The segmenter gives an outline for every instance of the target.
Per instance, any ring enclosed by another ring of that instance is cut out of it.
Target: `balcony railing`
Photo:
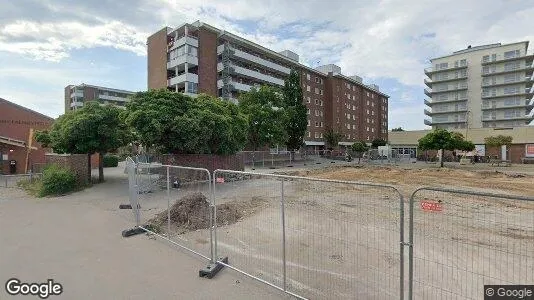
[[[468,85],[466,84],[461,84],[463,85],[453,86],[447,86],[447,88],[445,89],[433,90],[435,89],[425,89],[424,92],[427,96],[432,97],[433,94],[440,93],[449,92],[453,91],[466,90],[468,89]]]
[[[526,59],[528,62],[528,60],[532,60],[534,58],[534,54],[532,53],[527,53],[527,54],[514,57],[505,58],[503,57],[498,57],[494,60],[490,58],[492,57],[487,57],[486,59],[482,58],[481,60],[481,64],[483,65],[487,65],[492,64],[505,62],[519,60]]]
[[[193,66],[198,66],[198,57],[189,54],[185,54],[174,58],[167,62],[167,69],[171,69],[177,66],[180,66],[186,63],[187,63]]]
[[[496,82],[498,81],[492,82],[494,81],[488,82],[482,82],[482,86],[485,87],[491,87],[509,85],[517,84],[521,84],[523,83],[527,85],[528,86],[532,86],[534,82],[534,80],[530,77],[525,77],[524,79],[508,82]]]
[[[532,75],[532,70],[533,72],[534,68],[532,65],[526,65],[528,66],[519,67],[521,68],[511,69],[505,70],[504,68],[500,69],[494,71],[490,70],[485,71],[483,68],[482,72],[482,76],[487,76],[504,74],[509,73],[520,72],[524,72],[522,71],[528,72],[528,74]]]
[[[454,81],[459,80],[464,80],[468,78],[468,76],[466,75],[459,75],[457,76],[456,75],[449,77],[445,78],[435,79],[431,80],[430,83],[434,84],[438,83]]]
[[[463,112],[467,112],[467,108],[453,108],[455,109],[440,111],[432,111],[425,109],[424,111],[425,115],[431,116],[433,115],[442,114],[446,114]]]
[[[531,97],[534,93],[534,91],[532,91],[528,88],[523,92],[512,94],[491,94],[487,93],[485,94],[483,93],[481,98],[485,99],[496,98],[510,97],[517,96],[524,96],[527,98]]]
[[[435,104],[446,103],[458,102],[462,101],[466,101],[468,100],[467,96],[459,96],[452,99],[442,100],[436,100],[432,99],[431,101],[427,100],[425,100],[425,104],[429,106],[431,106]]]
[[[290,74],[290,69],[278,64],[257,56],[235,48],[233,47],[229,47],[233,56],[242,60],[256,64],[256,65],[270,69],[270,70],[280,72],[286,75]],[[217,47],[217,53],[220,54],[225,50],[226,45],[222,44]]]
[[[467,62],[466,64],[462,65],[455,66],[455,65],[445,68],[434,69],[433,67],[429,67],[424,69],[425,74],[432,74],[432,73],[448,71],[462,69],[469,67],[468,66]]]
[[[198,76],[197,74],[189,73],[182,73],[177,76],[173,77],[168,80],[168,86],[172,86],[178,84],[186,82],[189,82],[198,83]]]
[[[481,120],[484,121],[504,121],[523,120],[532,120],[534,117],[529,115],[517,116],[510,117],[506,117],[502,115],[498,116],[493,116],[485,117],[483,116]]]

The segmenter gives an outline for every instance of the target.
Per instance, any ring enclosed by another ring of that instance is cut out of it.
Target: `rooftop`
[[[101,90],[103,90],[121,93],[130,94],[134,94],[137,92],[132,91],[117,89],[106,87],[99,86],[82,83],[83,84],[75,85],[71,85],[69,86],[78,87],[89,87]]]
[[[506,46],[518,44],[525,44],[525,49],[529,48],[528,47],[529,41],[519,41],[521,42],[507,43],[509,44],[496,43],[483,45],[475,46],[470,46],[472,45],[467,46],[467,48],[461,50],[455,51],[451,54],[434,58],[430,59],[430,61],[432,61],[438,59],[449,57],[461,54],[478,51],[484,50]]]
[[[296,65],[308,71],[316,74],[327,75],[319,70],[312,68],[297,61],[289,57],[262,46],[251,41],[243,38],[239,36],[199,21],[195,21],[194,23],[190,24],[185,23],[171,30],[167,30],[167,32],[171,32],[175,30],[184,26],[192,26],[198,28],[203,27],[211,31],[216,32],[220,36],[226,36],[232,39],[259,50],[267,54],[275,57],[281,60],[290,65]],[[339,73],[333,75],[341,75],[342,78],[352,83],[363,87],[367,89],[375,92],[385,97],[389,98],[389,95],[381,92],[373,86],[367,85],[362,83],[362,82],[343,74]],[[280,52],[288,51],[295,54],[297,54],[289,50],[285,50]]]

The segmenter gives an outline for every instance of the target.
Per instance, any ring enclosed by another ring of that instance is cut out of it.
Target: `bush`
[[[73,172],[66,168],[53,164],[46,167],[43,172],[42,179],[42,183],[39,191],[38,196],[41,197],[49,195],[62,195],[66,193],[70,192],[76,189],[77,185],[75,176]]]
[[[118,167],[119,157],[115,155],[104,155],[103,160],[103,166],[104,168],[111,167]]]

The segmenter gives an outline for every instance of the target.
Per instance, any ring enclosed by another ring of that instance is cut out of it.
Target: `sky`
[[[424,68],[429,66],[429,59],[472,46],[499,42],[534,41],[533,21],[534,0],[474,0],[466,1],[444,0],[425,1],[411,0],[331,0],[327,1],[273,0],[194,0],[84,0],[0,0],[0,97],[53,117],[59,116],[64,110],[64,87],[70,84],[90,84],[135,91],[147,90],[146,37],[165,26],[175,27],[187,22],[201,21],[249,39],[275,51],[290,50],[300,55],[300,62],[312,67],[331,63],[339,65],[344,75],[357,75],[364,78],[364,83],[378,84],[382,92],[390,95],[389,110],[389,128],[424,129]]]

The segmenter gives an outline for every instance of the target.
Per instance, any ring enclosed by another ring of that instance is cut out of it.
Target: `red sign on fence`
[[[216,182],[219,183],[224,183],[225,182],[224,177],[218,177],[217,179],[216,177]]]
[[[433,201],[421,201],[421,208],[426,211],[442,211],[442,207],[441,203]]]

